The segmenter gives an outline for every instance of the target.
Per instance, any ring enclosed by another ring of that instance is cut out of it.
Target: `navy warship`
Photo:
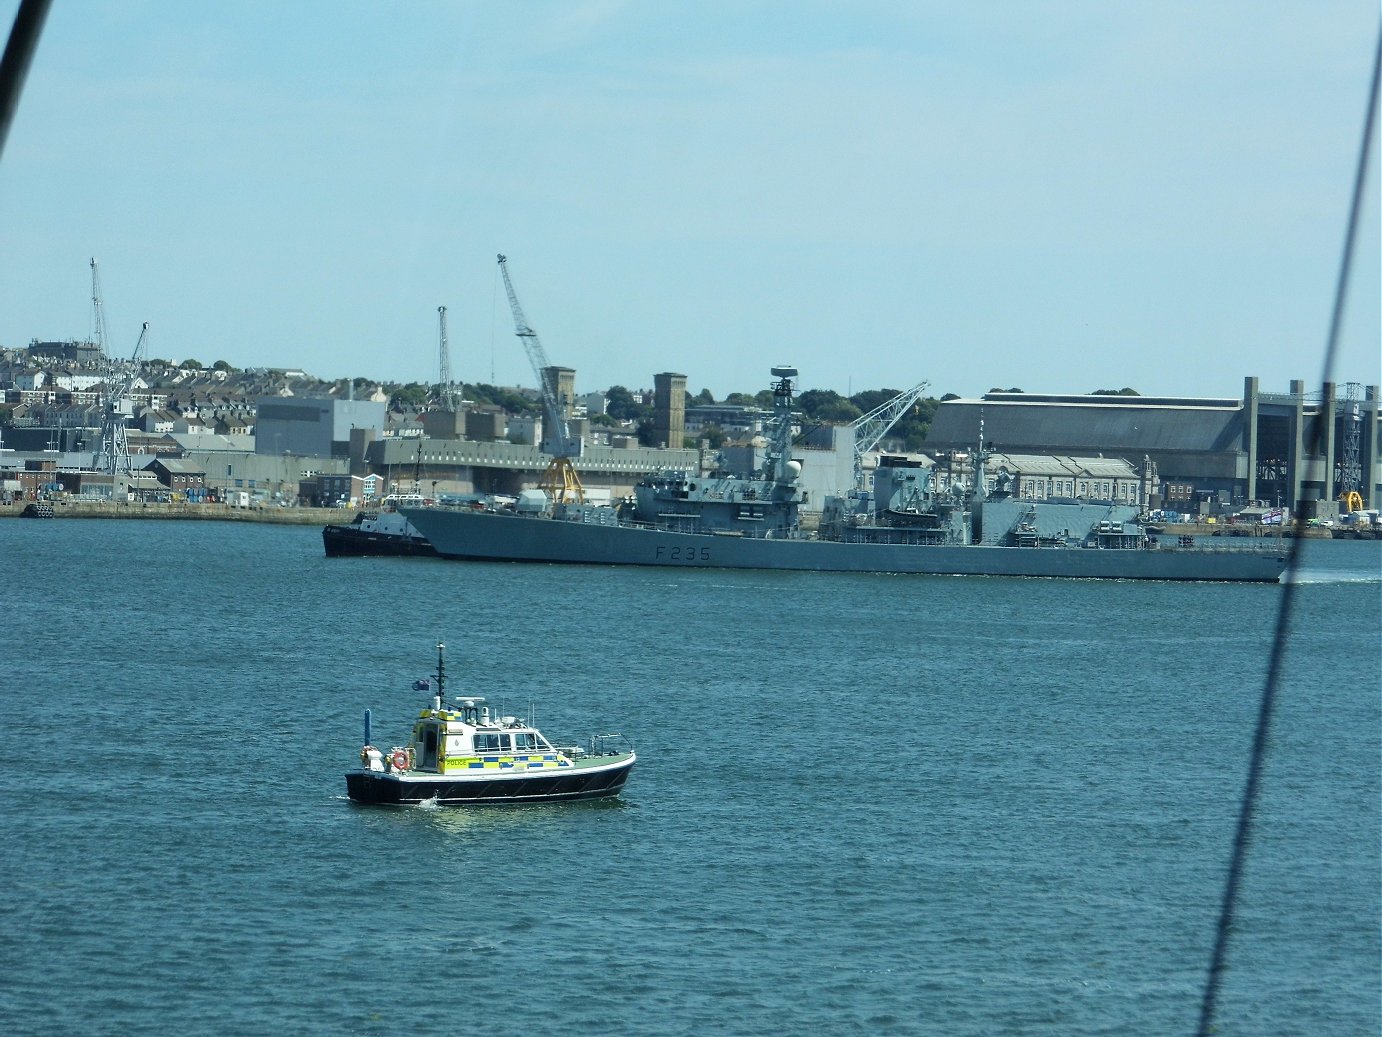
[[[818,530],[803,530],[799,515],[808,493],[801,483],[802,464],[792,457],[793,367],[773,367],[773,408],[763,465],[748,477],[670,469],[647,475],[636,484],[632,498],[614,506],[559,499],[531,490],[510,507],[406,507],[399,509],[443,558],[471,560],[851,572],[1205,581],[1277,582],[1287,561],[1280,543],[1264,547],[1207,547],[1184,538],[1159,539],[1148,534],[1132,505],[1066,499],[1037,501],[1013,497],[1000,471],[990,492],[983,448],[973,452],[972,477],[940,486],[931,470],[900,458],[885,458],[875,472],[872,492],[825,497]]]

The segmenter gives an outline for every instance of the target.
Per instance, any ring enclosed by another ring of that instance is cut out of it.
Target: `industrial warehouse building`
[[[349,451],[352,429],[383,429],[387,416],[387,407],[382,401],[318,398],[262,398],[256,406],[255,449],[260,454],[293,454],[311,457],[346,457]]]
[[[1350,489],[1375,503],[1382,488],[1382,467],[1379,463],[1379,387],[1325,385],[1323,392],[1306,393],[1303,381],[1292,381],[1288,393],[1262,393],[1256,377],[1247,377],[1241,399],[1199,399],[1109,395],[1075,396],[993,392],[976,399],[951,399],[940,404],[927,439],[926,451],[970,450],[982,439],[991,450],[1014,453],[1119,457],[1154,467],[1160,481],[1151,504],[1189,510],[1261,500],[1300,510],[1315,501],[1333,501]],[[1319,449],[1312,451],[1313,423],[1324,415]]]

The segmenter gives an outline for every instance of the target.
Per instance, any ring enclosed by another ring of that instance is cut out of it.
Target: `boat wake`
[[[1283,579],[1283,583],[1288,577],[1290,582],[1296,585],[1317,585],[1382,584],[1382,571],[1374,572],[1345,572],[1313,571],[1306,570],[1287,575]]]

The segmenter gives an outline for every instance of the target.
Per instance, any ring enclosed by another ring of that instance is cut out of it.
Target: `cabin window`
[[[515,751],[531,751],[537,749],[536,734],[529,732],[521,732],[513,734]]]
[[[509,751],[512,744],[512,740],[510,734],[488,733],[477,733],[473,736],[475,751],[480,752]]]

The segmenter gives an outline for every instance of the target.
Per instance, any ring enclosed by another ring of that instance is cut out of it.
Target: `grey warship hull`
[[[772,367],[772,417],[766,421],[763,462],[744,474],[716,465],[704,471],[669,469],[646,474],[617,508],[586,503],[573,473],[547,478],[542,491],[523,495],[511,511],[485,506],[400,508],[401,512],[443,557],[471,560],[803,571],[1199,581],[1276,582],[1285,567],[1284,550],[1216,550],[1181,541],[1163,546],[1145,535],[1132,502],[1075,498],[1022,499],[1009,492],[1010,474],[1000,468],[990,480],[982,448],[972,455],[972,482],[959,477],[941,486],[933,469],[905,457],[880,457],[870,493],[858,492],[863,470],[856,468],[856,493],[826,496],[817,534],[802,530],[801,513],[808,499],[800,463],[792,456],[795,367]]]
[[[842,572],[1275,583],[1285,567],[1285,551],[1236,548],[1163,546],[1133,549],[855,543],[803,538],[775,539],[681,532],[623,524],[597,524],[546,517],[449,508],[405,509],[404,514],[444,558],[495,561]]]

